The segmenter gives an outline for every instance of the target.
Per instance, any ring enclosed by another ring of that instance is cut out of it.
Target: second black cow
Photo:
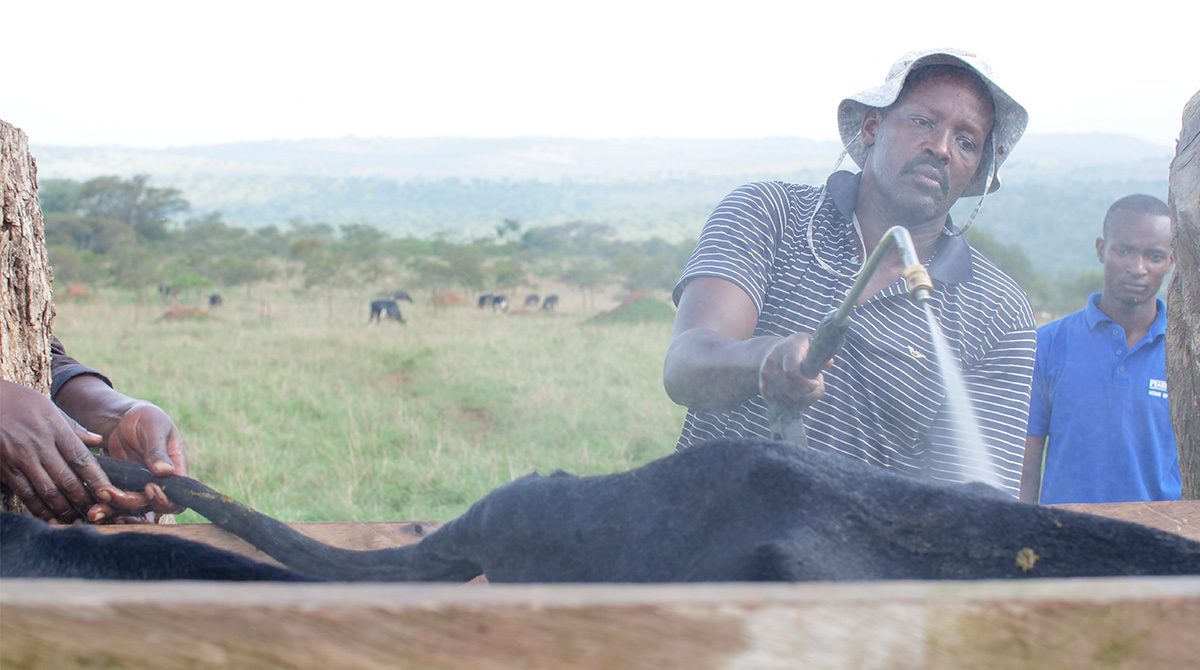
[[[401,314],[398,304],[395,300],[376,300],[371,302],[370,306],[371,310],[369,319],[369,323],[379,323],[384,319],[389,319],[394,320],[400,323],[406,323]]]

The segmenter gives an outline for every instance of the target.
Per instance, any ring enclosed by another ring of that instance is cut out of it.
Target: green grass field
[[[672,452],[685,411],[670,401],[662,388],[661,367],[671,328],[669,306],[653,310],[645,322],[593,318],[620,305],[602,298],[588,311],[566,293],[558,312],[512,310],[505,315],[470,307],[431,307],[425,296],[414,296],[418,304],[401,303],[408,324],[367,325],[369,292],[303,294],[280,289],[224,292],[225,306],[206,317],[163,319],[168,307],[152,299],[139,304],[128,295],[102,293],[88,300],[58,302],[55,330],[71,355],[107,373],[121,392],[156,402],[176,420],[187,442],[193,477],[263,512],[286,521],[450,520],[493,488],[532,471],[595,474],[626,470]],[[203,520],[190,511],[179,517],[182,522]]]

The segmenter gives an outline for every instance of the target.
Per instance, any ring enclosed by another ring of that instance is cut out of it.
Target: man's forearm
[[[59,390],[55,397],[55,403],[69,416],[85,428],[107,438],[117,424],[136,401],[112,388],[100,378],[88,375],[81,375],[68,380]]]
[[[759,393],[759,372],[762,362],[779,339],[774,337],[757,337],[746,340],[733,339],[708,331],[697,329],[681,335],[673,340],[668,350],[664,366],[664,385],[669,396],[677,403],[697,411],[716,412],[732,410]]]

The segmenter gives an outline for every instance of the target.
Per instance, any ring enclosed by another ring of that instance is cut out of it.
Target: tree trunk
[[[1169,184],[1169,200],[1175,224],[1173,247],[1175,258],[1174,275],[1168,288],[1166,345],[1167,375],[1172,423],[1177,443],[1182,480],[1182,498],[1187,499],[1200,499],[1200,91],[1185,106],[1182,129],[1177,146],[1177,154],[1171,165]]]
[[[54,316],[51,285],[52,275],[45,246],[42,215],[37,197],[36,164],[29,152],[28,137],[21,131],[0,119],[0,209],[3,223],[0,227],[0,280],[3,284],[0,294],[0,378],[48,393],[50,386],[50,355],[51,327]]]
[[[48,394],[51,380],[51,328],[54,315],[51,284],[52,274],[45,246],[42,215],[37,197],[36,164],[29,152],[27,135],[0,119],[0,253],[0,379],[21,384]],[[5,509],[20,509],[19,503],[7,488],[0,486],[0,505]]]

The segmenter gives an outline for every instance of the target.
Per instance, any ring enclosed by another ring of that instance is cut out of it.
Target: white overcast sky
[[[28,0],[0,7],[0,50],[4,55],[0,117],[24,130],[34,144],[161,147],[257,140],[344,137],[550,136],[591,138],[791,136],[835,140],[835,108],[842,97],[882,81],[892,62],[911,49],[950,46],[973,50],[995,67],[1000,84],[1031,112],[1030,132],[1101,132],[1127,134],[1171,147],[1179,133],[1183,106],[1200,87],[1199,2],[1146,0],[1116,3],[1060,3],[1053,0],[882,2],[872,0],[684,2],[608,0],[590,3],[524,0],[262,2],[258,1],[94,2]]]

